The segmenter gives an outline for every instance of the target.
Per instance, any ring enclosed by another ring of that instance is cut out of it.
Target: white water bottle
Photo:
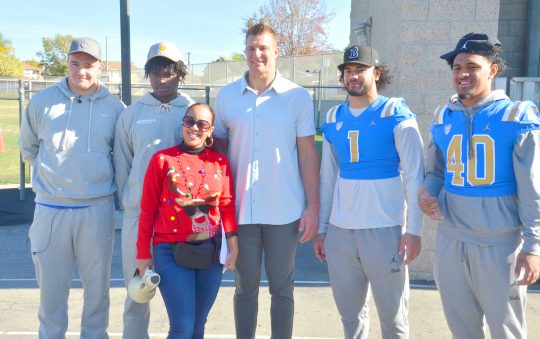
[[[139,271],[137,268],[133,277],[130,281],[128,285],[128,294],[130,298],[139,303],[148,303],[152,299],[156,292],[156,288],[160,282],[160,275],[147,268],[144,275],[142,276],[139,275]]]

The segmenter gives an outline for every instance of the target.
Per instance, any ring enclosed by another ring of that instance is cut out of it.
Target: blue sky
[[[191,63],[200,63],[213,61],[220,56],[228,57],[233,53],[241,53],[243,48],[242,22],[263,4],[265,0],[130,0],[131,54],[133,62],[139,67],[143,67],[149,46],[158,41],[172,41],[178,46],[187,62],[187,53],[190,52]],[[2,4],[0,12],[0,33],[12,42],[17,57],[23,60],[38,59],[36,53],[42,49],[41,37],[52,37],[57,34],[70,34],[74,36],[91,36],[101,43],[104,55],[106,48],[108,60],[120,60],[120,45],[119,0],[96,0],[92,1],[60,0],[8,0]],[[348,45],[349,36],[351,0],[326,0],[327,9],[337,14],[329,26],[328,42],[335,48],[342,50]]]

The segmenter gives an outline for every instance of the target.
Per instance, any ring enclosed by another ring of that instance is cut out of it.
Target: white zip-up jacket
[[[111,151],[113,146],[116,121],[120,113],[125,107],[121,101],[113,95],[100,83],[96,92],[80,97],[67,87],[67,77],[53,86],[45,89],[33,96],[22,118],[19,143],[22,157],[34,167],[32,175],[32,184],[36,197],[36,203],[64,206],[88,206],[98,204],[100,200],[107,199],[116,191]]]

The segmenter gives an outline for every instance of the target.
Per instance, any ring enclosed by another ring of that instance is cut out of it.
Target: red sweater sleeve
[[[141,211],[139,219],[137,245],[137,259],[147,259],[151,258],[151,244],[154,228],[155,221],[158,214],[163,177],[164,175],[161,167],[159,154],[155,154],[151,159],[145,175],[141,201]]]
[[[220,201],[219,208],[221,217],[225,232],[237,232],[238,228],[236,218],[236,212],[234,190],[232,175],[229,163],[226,157],[221,169],[223,173],[223,182],[222,193],[220,197]]]

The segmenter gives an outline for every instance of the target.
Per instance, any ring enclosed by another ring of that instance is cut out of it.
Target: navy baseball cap
[[[365,65],[371,67],[375,67],[380,65],[379,57],[378,53],[374,48],[366,46],[360,45],[354,45],[349,47],[348,47],[344,54],[344,58],[343,63],[338,66],[338,70],[342,71],[346,64],[351,64],[349,63]]]
[[[495,38],[490,38],[487,34],[483,33],[477,33],[471,32],[462,37],[458,42],[454,50],[440,56],[440,58],[445,60],[449,62],[451,60],[457,55],[461,53],[465,53],[478,54],[486,56],[491,56],[496,54],[496,51],[493,49],[497,46],[501,47],[501,43]]]

